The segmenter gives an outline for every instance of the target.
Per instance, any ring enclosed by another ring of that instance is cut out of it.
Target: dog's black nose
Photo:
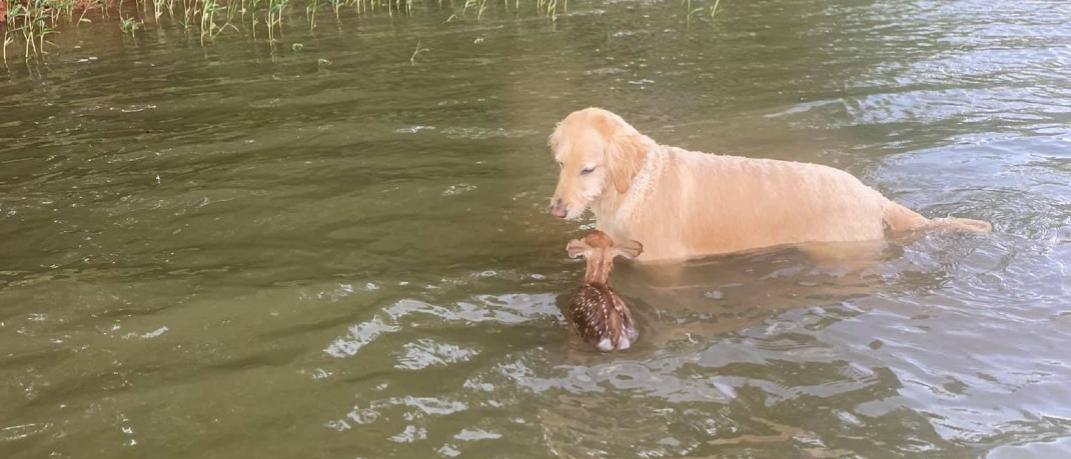
[[[550,208],[550,213],[554,216],[558,218],[565,218],[567,215],[567,208],[564,204],[560,198],[555,198]]]

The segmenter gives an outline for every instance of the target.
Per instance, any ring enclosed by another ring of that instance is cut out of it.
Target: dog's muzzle
[[[568,214],[568,209],[567,207],[560,198],[555,198],[553,202],[548,211],[554,216],[558,218],[565,218]]]

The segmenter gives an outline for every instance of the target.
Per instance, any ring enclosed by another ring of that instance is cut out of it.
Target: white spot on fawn
[[[604,338],[597,344],[597,348],[602,351],[609,351],[613,350],[613,345],[610,338]]]

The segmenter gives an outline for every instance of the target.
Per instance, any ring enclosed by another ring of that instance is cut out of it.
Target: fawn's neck
[[[586,262],[585,283],[599,285],[606,285],[608,281],[608,276],[612,268],[612,259],[602,254],[593,255],[588,258]]]

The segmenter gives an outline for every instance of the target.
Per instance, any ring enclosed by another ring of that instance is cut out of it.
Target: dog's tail
[[[937,218],[931,219],[927,228],[940,229],[955,231],[979,233],[990,233],[992,230],[992,225],[988,222],[974,219],[951,217]]]
[[[887,228],[892,232],[906,232],[932,229],[980,233],[990,233],[993,225],[985,221],[963,218],[951,217],[928,219],[917,213],[893,201],[888,201],[885,206],[883,220]]]

